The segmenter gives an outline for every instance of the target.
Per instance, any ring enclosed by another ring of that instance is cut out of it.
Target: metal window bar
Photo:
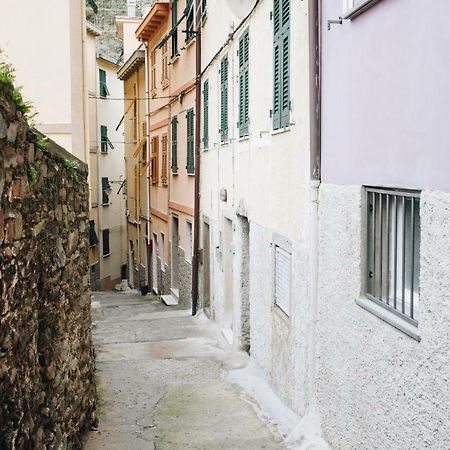
[[[417,303],[419,299],[419,281],[420,229],[420,192],[372,188],[366,188],[367,200],[367,253],[366,258],[367,262],[366,295],[372,300],[402,317],[412,324],[417,325]]]

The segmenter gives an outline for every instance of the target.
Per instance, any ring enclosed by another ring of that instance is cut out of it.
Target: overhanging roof
[[[123,81],[129,78],[140,66],[144,65],[145,61],[145,54],[144,50],[137,49],[131,56],[122,66],[119,70],[117,74],[118,78]]]
[[[140,40],[146,41],[150,41],[158,32],[161,26],[164,22],[168,20],[169,16],[169,4],[166,2],[155,2],[151,9],[138,28],[136,32],[136,37]]]

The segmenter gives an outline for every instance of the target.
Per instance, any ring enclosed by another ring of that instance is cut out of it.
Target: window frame
[[[343,13],[342,18],[351,20],[355,18],[373,6],[381,0],[361,0],[361,3],[355,4],[357,0],[343,0]]]
[[[364,284],[363,297],[357,300],[358,304],[386,322],[417,340],[420,341],[418,330],[419,323],[417,306],[420,301],[420,233],[421,229],[420,216],[420,191],[391,188],[383,188],[364,186],[365,209],[364,268]]]

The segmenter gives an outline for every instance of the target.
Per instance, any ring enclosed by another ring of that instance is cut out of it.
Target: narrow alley
[[[239,387],[224,380],[223,375],[229,371],[246,365],[248,359],[245,353],[227,350],[221,341],[220,335],[205,319],[190,316],[189,311],[164,306],[158,300],[135,293],[94,293],[92,306],[97,359],[97,368],[99,391],[99,430],[90,433],[85,446],[86,450],[118,450],[237,449],[283,449],[282,439],[274,427],[262,422],[251,405],[240,398],[242,394]]]

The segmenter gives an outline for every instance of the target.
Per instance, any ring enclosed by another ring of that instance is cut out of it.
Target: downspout
[[[146,250],[147,254],[147,274],[148,292],[151,292],[152,287],[151,285],[151,257],[152,251],[154,251],[152,243],[151,227],[150,212],[150,186],[151,182],[150,175],[150,170],[151,164],[147,165],[146,172],[146,198],[147,202],[146,223],[148,242]],[[146,159],[147,163],[151,162],[150,161],[150,104],[149,73],[148,60],[148,42],[144,42],[145,50],[145,64],[146,108]]]
[[[320,0],[309,0],[309,66],[310,72],[309,76],[310,96],[310,210],[310,282],[311,304],[311,323],[309,349],[309,382],[308,391],[309,407],[315,411],[316,405],[316,350],[318,303],[318,279],[319,257],[319,206],[318,201],[321,178],[321,115],[320,70]]]
[[[201,13],[201,0],[195,0],[196,36],[196,86],[195,91],[196,95],[195,102],[195,171],[194,204],[194,231],[193,244],[192,275],[192,315],[195,316],[197,312],[199,284],[199,241],[200,219],[200,147],[201,115],[200,111],[201,107],[201,24],[202,20]]]

